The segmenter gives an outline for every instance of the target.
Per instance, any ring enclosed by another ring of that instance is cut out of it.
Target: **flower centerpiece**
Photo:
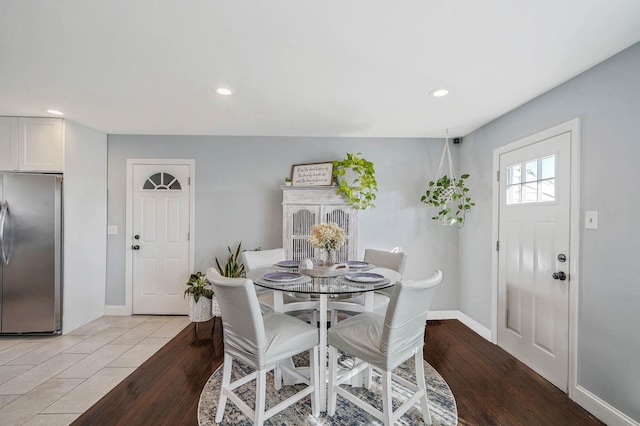
[[[311,246],[322,250],[325,255],[325,265],[329,266],[336,262],[335,261],[336,250],[340,248],[345,242],[344,230],[338,226],[338,224],[334,222],[328,222],[311,226],[311,234],[308,241]]]

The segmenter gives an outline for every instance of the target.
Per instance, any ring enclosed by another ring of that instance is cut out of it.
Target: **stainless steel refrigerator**
[[[45,334],[59,334],[61,329],[62,253],[62,175],[49,174],[0,173],[0,202],[2,208],[0,214],[0,334],[20,334],[24,333]]]

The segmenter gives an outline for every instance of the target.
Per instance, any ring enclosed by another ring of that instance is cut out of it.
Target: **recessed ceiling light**
[[[54,115],[64,115],[64,113],[58,110],[50,109],[48,109],[47,112]]]
[[[447,89],[438,89],[430,92],[430,95],[433,97],[441,97],[445,96],[449,93]]]
[[[216,93],[220,94],[218,95],[228,96],[232,94],[232,92],[230,89],[222,87],[216,89]]]

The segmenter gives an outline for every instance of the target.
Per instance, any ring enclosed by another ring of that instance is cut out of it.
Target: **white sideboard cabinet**
[[[338,252],[337,261],[356,260],[357,252],[357,210],[350,205],[344,197],[336,194],[336,187],[302,187],[282,186],[283,196],[283,245],[287,259],[300,260],[307,258],[318,257],[322,254],[308,244],[307,240],[310,235],[311,227],[315,224],[330,222],[336,222],[345,232],[345,244]]]
[[[58,118],[14,117],[0,117],[0,170],[7,171],[63,172],[64,157],[63,142],[63,120]]]

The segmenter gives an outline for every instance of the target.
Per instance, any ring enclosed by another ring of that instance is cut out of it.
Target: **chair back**
[[[402,252],[391,252],[372,249],[365,249],[364,261],[372,264],[376,266],[391,269],[403,274],[405,267],[407,255]]]
[[[283,248],[276,248],[276,249],[248,251],[244,251],[242,254],[244,267],[247,272],[253,269],[270,266],[280,261],[286,260],[285,252]]]
[[[214,267],[211,267],[207,269],[206,273],[206,277],[209,282],[210,282],[214,279],[221,278],[223,278],[219,271]]]
[[[381,345],[381,351],[391,356],[395,354],[400,355],[407,351],[423,345],[425,325],[429,309],[436,287],[442,281],[442,272],[435,269],[432,276],[424,280],[399,281],[394,287],[394,292],[389,302],[384,322]]]
[[[225,350],[255,365],[266,346],[264,324],[257,296],[254,289],[253,283],[250,279],[242,278],[229,278],[221,276],[214,268],[209,268],[206,275],[208,280],[211,284],[220,306],[224,340]]]

